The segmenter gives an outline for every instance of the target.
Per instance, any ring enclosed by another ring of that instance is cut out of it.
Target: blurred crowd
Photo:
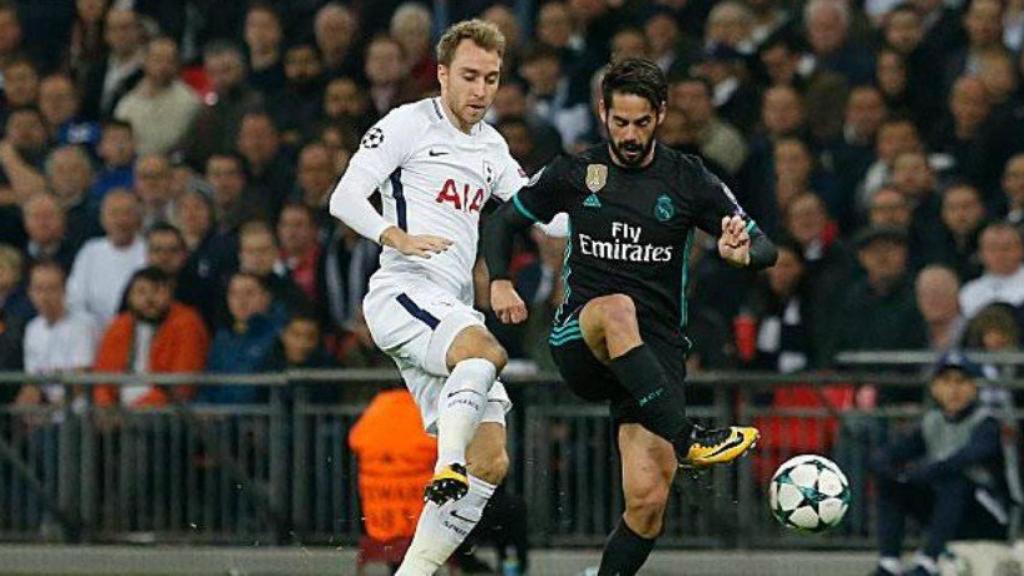
[[[370,338],[359,308],[380,249],[328,216],[327,199],[365,131],[392,108],[437,92],[433,42],[448,23],[473,16],[493,21],[507,37],[503,82],[489,116],[526,172],[533,174],[555,155],[602,143],[596,88],[610,60],[640,55],[657,62],[670,79],[670,102],[658,136],[664,145],[697,154],[726,181],[747,211],[780,246],[779,264],[758,276],[722,264],[706,237],[694,243],[688,286],[692,369],[751,367],[785,372],[828,367],[837,351],[867,349],[1018,348],[1024,301],[1024,0],[811,0],[800,4],[782,0],[346,1],[69,0],[0,2],[0,370],[252,373],[294,367],[390,367]],[[517,328],[492,324],[511,355],[545,368],[552,366],[541,337],[560,299],[563,240],[532,233],[519,239],[514,269],[517,286],[531,306],[531,320]],[[96,403],[144,406],[168,403],[168,391],[141,386],[94,390]],[[260,401],[259,389],[181,389],[182,399],[211,403]],[[24,386],[2,400],[27,404],[69,401],[60,386]],[[478,304],[487,307],[486,272],[480,267]]]

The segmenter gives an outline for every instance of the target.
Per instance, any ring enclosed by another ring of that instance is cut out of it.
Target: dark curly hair
[[[668,85],[665,75],[655,63],[649,60],[641,58],[626,58],[610,66],[602,81],[602,95],[606,108],[611,105],[613,93],[630,94],[638,96],[648,100],[654,110],[659,110],[667,102],[668,94]]]

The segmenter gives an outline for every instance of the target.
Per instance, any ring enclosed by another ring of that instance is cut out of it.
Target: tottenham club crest
[[[601,164],[588,164],[585,183],[587,187],[592,193],[596,193],[604,188],[607,181],[608,169],[607,165]]]
[[[657,200],[654,207],[654,215],[659,222],[667,222],[675,215],[675,208],[670,197],[664,194],[662,194]]]
[[[378,127],[374,126],[368,130],[361,140],[361,147],[368,149],[373,149],[378,147],[384,142],[384,135],[382,130]]]

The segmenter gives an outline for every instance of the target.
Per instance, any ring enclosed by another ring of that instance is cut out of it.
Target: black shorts
[[[616,426],[626,423],[640,423],[638,402],[619,382],[612,370],[595,356],[583,339],[578,322],[578,314],[582,308],[578,308],[553,327],[549,337],[549,344],[553,358],[563,379],[574,394],[590,402],[609,401],[611,417]],[[686,356],[688,349],[686,341],[681,338],[675,340],[654,330],[646,330],[641,325],[641,337],[660,361],[670,383],[678,388],[679,398],[685,397],[683,388],[686,375]]]

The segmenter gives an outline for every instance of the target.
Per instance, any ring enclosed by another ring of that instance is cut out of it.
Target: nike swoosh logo
[[[464,393],[471,393],[483,396],[482,394],[474,390],[466,389],[462,389],[464,390],[460,390],[453,392],[449,393],[446,398],[450,398],[459,394]]]
[[[732,441],[722,446],[717,450],[707,457],[713,457],[721,454],[726,451],[739,446],[744,442],[744,437],[740,435]]]
[[[461,520],[465,522],[476,523],[480,519],[472,519],[462,516],[458,514],[458,511],[454,510],[449,514],[452,516]]]
[[[445,155],[449,154],[449,152],[441,150],[440,151],[436,151],[432,149],[431,148],[428,152],[429,156],[434,157]]]

